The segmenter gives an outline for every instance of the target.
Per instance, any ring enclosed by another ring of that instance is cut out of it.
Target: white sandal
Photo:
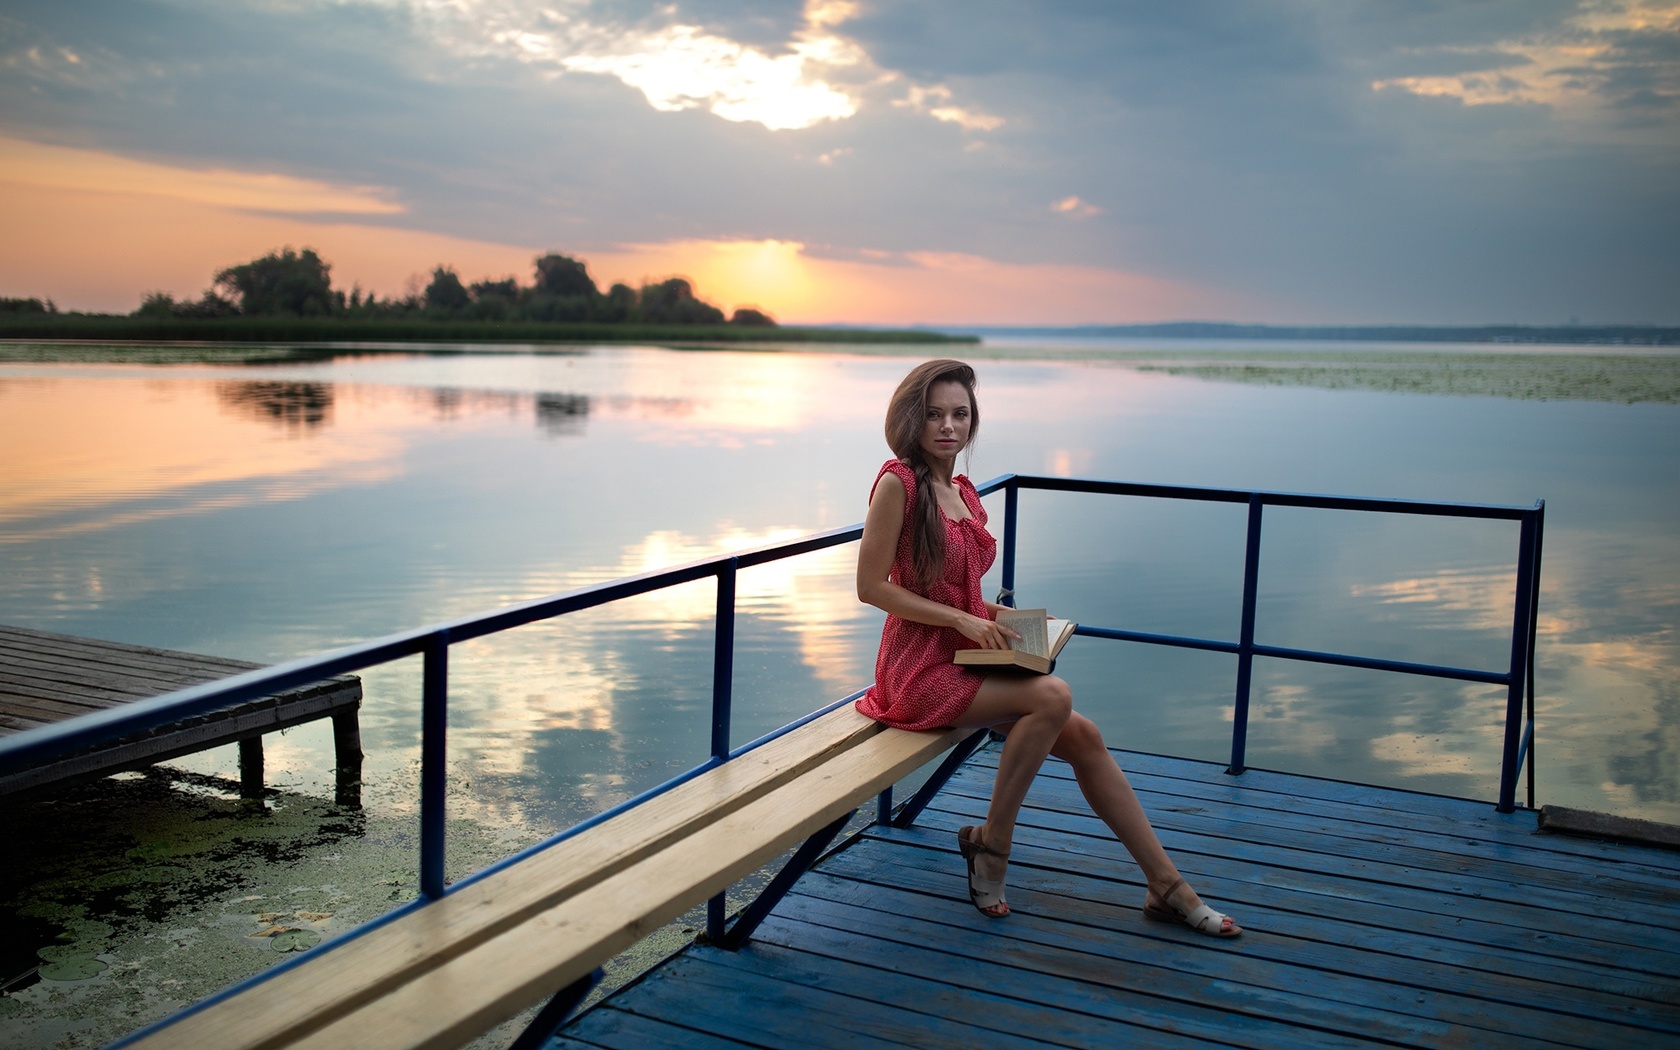
[[[1187,913],[1181,912],[1170,903],[1170,895],[1181,886],[1187,885],[1182,877],[1168,887],[1167,891],[1159,896],[1165,908],[1153,906],[1146,895],[1143,911],[1146,918],[1155,921],[1181,923],[1204,935],[1221,938],[1237,937],[1243,930],[1229,916],[1219,913],[1204,903]]]
[[[979,833],[975,826],[963,826],[957,833],[960,851],[967,864],[970,897],[976,908],[989,917],[1000,918],[1009,914],[1008,904],[1004,899],[1004,879],[990,880],[979,877],[975,864],[976,858],[982,853],[1005,859],[1009,856],[1008,851],[999,852],[988,847],[981,841],[970,838],[969,832]],[[1004,909],[1000,912],[988,910],[1000,907]]]

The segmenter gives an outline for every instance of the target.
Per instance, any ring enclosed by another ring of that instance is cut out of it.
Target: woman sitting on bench
[[[1242,932],[1235,922],[1204,904],[1168,858],[1130,785],[1090,720],[1072,710],[1071,690],[1060,677],[1011,671],[982,672],[951,662],[958,648],[1007,648],[1013,633],[995,622],[998,606],[983,601],[979,581],[995,559],[996,541],[985,529],[986,514],[969,479],[953,473],[958,454],[970,446],[979,424],[974,369],[956,360],[935,360],[913,368],[892,397],[886,416],[886,438],[895,457],[881,467],[870,500],[859,556],[858,598],[887,612],[874,685],[856,705],[866,716],[898,728],[989,727],[1007,734],[985,823],[958,831],[973,903],[986,916],[1005,917],[1004,878],[1020,805],[1047,754],[1070,762],[1084,797],[1139,864],[1146,876],[1145,917],[1185,924],[1206,936],[1233,937]]]

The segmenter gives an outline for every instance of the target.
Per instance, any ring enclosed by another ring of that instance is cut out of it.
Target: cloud
[[[1005,124],[1003,118],[955,105],[951,89],[943,85],[936,84],[929,86],[910,85],[906,98],[893,102],[895,106],[908,108],[915,112],[924,113],[938,120],[955,124],[968,131],[993,131]]]
[[[835,30],[855,13],[855,4],[833,0],[807,0],[801,23],[779,47],[760,48],[684,20],[675,6],[655,11],[651,17],[667,19],[663,24],[624,24],[595,19],[589,5],[573,2],[567,8],[481,0],[442,4],[415,0],[440,38],[459,51],[486,55],[499,54],[560,72],[609,75],[642,93],[650,107],[666,113],[700,108],[727,121],[757,123],[771,130],[791,130],[854,117],[862,103],[858,86],[846,78],[878,76],[864,50]]]
[[[774,131],[797,130],[856,117],[870,88],[903,79],[899,73],[880,68],[862,46],[839,29],[858,15],[859,6],[849,0],[806,0],[801,21],[784,40],[770,47],[744,43],[721,31],[689,21],[677,5],[657,10],[639,22],[629,24],[596,18],[592,6],[575,1],[564,8],[496,0],[412,0],[442,41],[464,53],[502,56],[564,72],[607,75],[640,92],[652,108],[663,113],[699,109],[731,122],[756,123]],[[892,103],[974,132],[995,130],[1003,119],[958,104],[948,85],[911,85],[906,96]]]
[[[548,56],[569,71],[610,74],[642,92],[654,109],[669,112],[701,107],[726,120],[759,123],[772,130],[807,128],[819,122],[849,118],[857,112],[858,100],[849,93],[812,74],[819,67],[858,65],[862,54],[839,38],[807,32],[782,55],[772,56],[692,26],[674,25],[650,34],[631,34],[605,39],[583,53]]]
[[[90,0],[85,4],[12,4],[0,22],[0,134],[195,172],[272,173],[295,183],[224,188],[216,206],[249,245],[257,211],[272,217],[337,214],[387,248],[383,225],[458,244],[539,246],[589,256],[623,245],[770,242],[805,245],[806,258],[887,253],[904,269],[918,252],[1154,276],[1175,286],[1243,290],[1258,304],[1297,303],[1296,321],[1673,320],[1675,309],[1680,51],[1667,2],[1267,4],[1036,5],[1020,0],[883,0],[854,6],[743,0],[283,0],[242,6],[198,0]],[[73,302],[91,277],[54,289],[41,269],[19,268],[33,293]],[[130,196],[199,217],[210,207],[179,198]],[[237,261],[219,249],[184,275]],[[292,233],[254,250],[312,241]],[[211,235],[196,229],[175,236],[207,244]],[[1588,45],[1577,62],[1559,47]],[[143,257],[112,264],[139,271]]]
[[[1486,55],[1487,63],[1462,72],[1387,77],[1371,81],[1371,90],[1452,99],[1466,106],[1537,105],[1580,119],[1596,118],[1608,108],[1622,106],[1673,108],[1680,102],[1680,67],[1674,56],[1680,45],[1680,4],[1670,0],[1589,0],[1560,22],[1499,41],[1490,48],[1447,44],[1418,50],[1421,57]]]
[[[1059,214],[1077,218],[1092,217],[1103,213],[1103,208],[1090,203],[1075,195],[1071,195],[1057,201],[1051,206],[1053,211]]]

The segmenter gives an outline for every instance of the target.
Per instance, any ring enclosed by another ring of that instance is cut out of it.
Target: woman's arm
[[[902,480],[895,473],[889,472],[879,479],[871,498],[859,552],[856,586],[859,599],[888,613],[913,622],[956,629],[966,638],[983,648],[1006,649],[1011,633],[990,619],[984,619],[919,595],[891,581],[890,576],[903,524],[908,497]]]

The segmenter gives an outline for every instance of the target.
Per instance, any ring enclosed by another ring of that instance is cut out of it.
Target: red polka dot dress
[[[855,705],[866,716],[895,727],[921,731],[948,725],[968,708],[984,679],[984,673],[951,663],[956,650],[974,645],[953,628],[924,625],[889,614],[884,625],[873,686]],[[947,549],[943,577],[924,593],[916,581],[912,558],[912,535],[917,512],[917,487],[913,468],[895,459],[887,462],[877,476],[876,485],[889,470],[901,479],[908,497],[890,580],[916,593],[983,618],[990,618],[981,593],[981,578],[994,562],[997,542],[985,528],[987,516],[974,487],[966,476],[958,475],[953,480],[971,516],[959,522],[945,518]]]

